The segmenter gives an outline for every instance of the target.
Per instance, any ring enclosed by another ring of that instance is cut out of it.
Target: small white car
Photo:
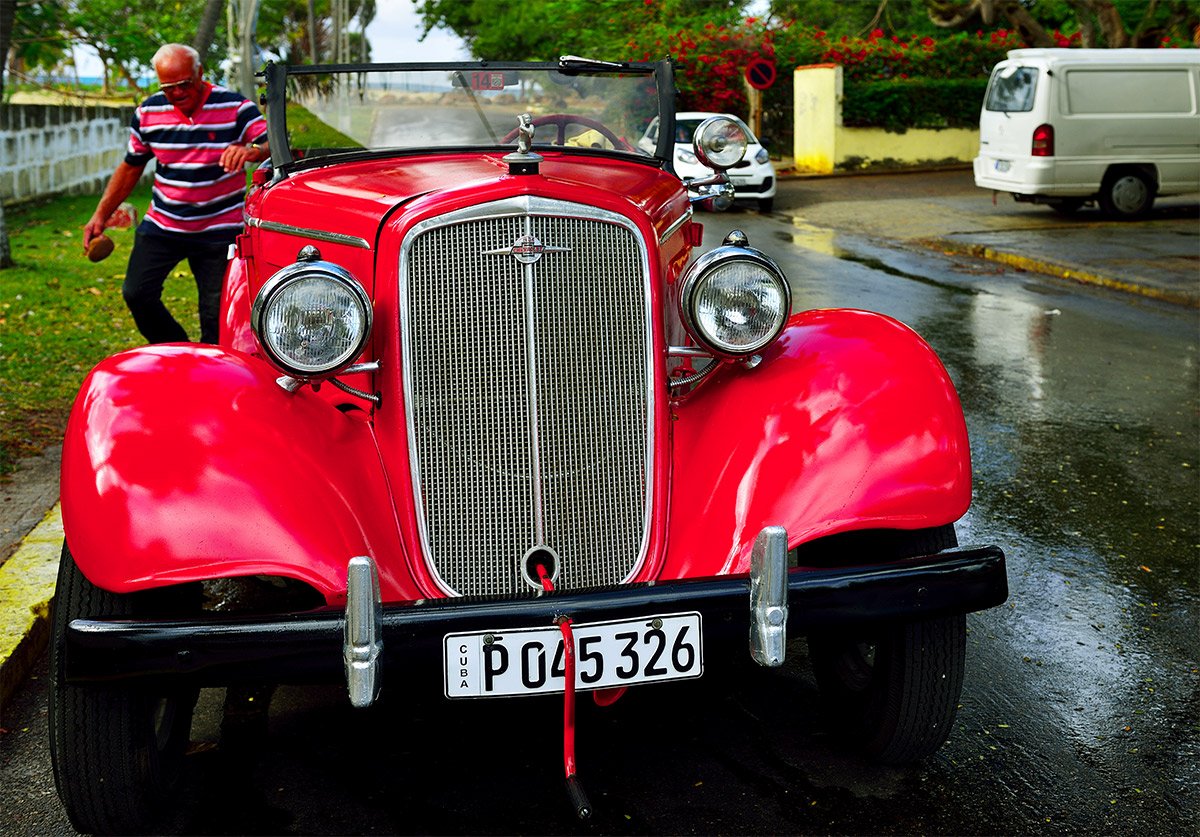
[[[673,162],[676,174],[685,182],[715,173],[697,161],[692,148],[692,140],[695,130],[705,119],[720,115],[733,119],[745,132],[749,141],[744,159],[726,173],[734,188],[737,201],[755,200],[760,211],[767,212],[772,211],[776,188],[776,174],[767,151],[746,124],[734,115],[705,112],[678,112],[675,118],[675,141]],[[658,143],[659,122],[657,117],[649,125],[645,134],[638,143],[638,147],[652,154]]]

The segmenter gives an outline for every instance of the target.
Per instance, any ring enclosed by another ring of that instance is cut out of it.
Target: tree
[[[16,9],[16,0],[0,0],[0,97],[2,97],[5,71],[6,71]],[[0,205],[0,270],[13,265],[2,202]],[[0,98],[0,108],[4,106]]]
[[[977,25],[978,20],[989,26],[1002,19],[1019,32],[1026,43],[1036,47],[1054,47],[1061,42],[1047,27],[1059,29],[1064,33],[1077,33],[1083,47],[1157,47],[1166,39],[1191,40],[1191,34],[1200,24],[1200,12],[1191,0],[1151,0],[1140,2],[1129,0],[1056,0],[1035,4],[1012,0],[928,0],[929,17],[938,26],[952,28]],[[1131,29],[1126,20],[1137,20]]]
[[[222,15],[226,0],[206,0],[192,45],[199,54],[202,63],[206,62],[208,52],[214,41],[218,24]]]
[[[599,58],[610,56],[634,34],[643,33],[647,27],[664,26],[681,28],[708,23],[715,25],[732,25],[740,19],[745,2],[738,0],[655,0],[651,2],[632,3],[627,0],[545,0],[539,3],[500,3],[495,0],[413,0],[424,23],[424,35],[436,28],[448,29],[462,38],[475,57],[490,60],[552,60],[564,54],[578,54]]]

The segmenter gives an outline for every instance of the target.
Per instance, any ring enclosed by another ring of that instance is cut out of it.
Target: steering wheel
[[[556,141],[549,144],[561,146],[566,145],[566,126],[573,124],[577,124],[596,131],[612,144],[613,148],[621,150],[633,150],[627,143],[620,139],[608,128],[597,120],[582,115],[564,114],[547,114],[533,119],[532,124],[535,128],[547,125],[553,125],[557,126]],[[513,142],[518,134],[518,129],[513,129],[503,138],[502,143],[507,144]]]

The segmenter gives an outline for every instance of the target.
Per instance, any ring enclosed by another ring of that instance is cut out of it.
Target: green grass
[[[116,245],[113,255],[96,265],[86,259],[82,247],[82,228],[95,209],[99,194],[56,197],[5,208],[5,219],[15,267],[0,270],[0,477],[13,471],[18,460],[61,442],[72,404],[86,374],[102,359],[119,351],[144,344],[122,299],[121,286],[134,238],[134,229],[112,229],[107,232]],[[164,302],[193,339],[198,338],[197,291],[185,261],[170,274],[163,295]],[[355,143],[298,106],[289,106],[289,125],[301,146],[349,147]],[[142,183],[129,198],[142,215],[150,201],[150,185]]]
[[[115,229],[108,231],[117,248],[107,260],[95,264],[87,260],[82,251],[82,228],[96,207],[98,195],[59,197],[35,203],[5,208],[5,219],[15,266],[0,271],[0,474],[10,473],[19,459],[60,443],[71,406],[86,373],[102,359],[121,350],[144,344],[122,299],[121,287],[134,236],[133,229]],[[195,285],[185,261],[173,271],[164,291],[164,302],[193,338],[198,335]],[[143,184],[129,199],[142,213],[149,202],[149,187]]]

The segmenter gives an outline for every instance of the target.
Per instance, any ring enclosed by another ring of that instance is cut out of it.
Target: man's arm
[[[93,239],[101,234],[105,227],[105,222],[119,206],[131,193],[137,184],[145,166],[135,166],[123,161],[118,165],[109,181],[94,213],[83,229],[83,246],[85,250]]]

